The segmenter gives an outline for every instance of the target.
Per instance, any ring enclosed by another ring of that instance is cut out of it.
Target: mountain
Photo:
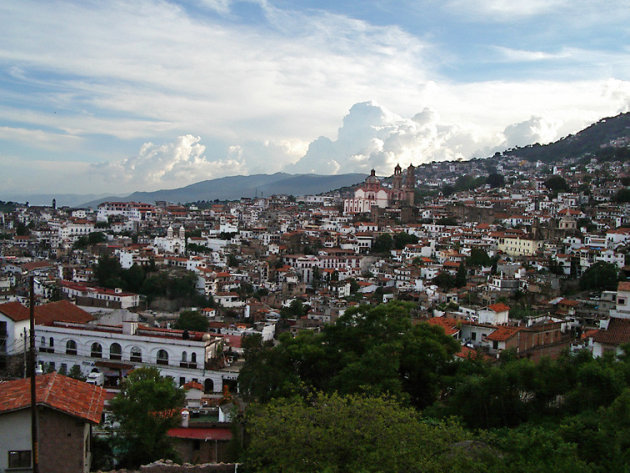
[[[150,192],[135,192],[125,197],[105,197],[85,203],[81,206],[88,207],[93,207],[105,201],[130,201],[149,202],[162,201],[186,203],[187,202],[218,200],[234,200],[243,197],[268,196],[275,194],[285,194],[298,195],[317,194],[335,189],[360,183],[365,179],[366,175],[358,173],[334,175],[321,175],[309,174],[295,175],[284,173],[276,173],[271,175],[261,174],[246,176],[233,176],[203,181],[180,188]]]
[[[554,162],[565,158],[582,156],[590,154],[599,155],[615,141],[621,142],[625,148],[630,144],[630,113],[623,113],[613,117],[604,118],[575,134],[567,136],[555,142],[546,145],[534,144],[523,147],[518,147],[506,151],[502,154],[520,157],[532,161]],[[606,151],[610,152],[611,148]]]

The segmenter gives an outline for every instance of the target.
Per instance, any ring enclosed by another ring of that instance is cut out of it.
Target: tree
[[[372,253],[388,253],[392,249],[393,245],[393,240],[390,234],[386,233],[383,233],[376,238],[373,246],[372,247]]]
[[[414,235],[409,234],[405,232],[399,232],[394,235],[393,240],[394,248],[400,250],[404,249],[407,244],[416,244],[418,241],[418,237]]]
[[[470,257],[468,258],[466,262],[468,266],[475,266],[477,267],[482,266],[486,266],[486,267],[491,265],[491,260],[486,251],[482,248],[473,247],[471,251]]]
[[[459,266],[456,274],[455,281],[455,287],[456,287],[460,288],[465,286],[467,281],[467,273],[465,263],[462,261]]]
[[[562,191],[568,191],[570,188],[565,179],[558,175],[554,175],[546,180],[544,184],[546,187],[556,194]]]
[[[423,422],[413,409],[404,407],[392,399],[385,397],[327,394],[320,393],[306,401],[299,399],[278,399],[266,405],[253,405],[248,409],[245,419],[249,441],[245,453],[244,463],[247,471],[308,473],[315,472],[374,472],[387,471],[394,472],[417,471],[435,472],[442,471],[481,471],[470,469],[471,459],[457,459],[469,467],[460,469],[446,468],[458,462],[453,461],[449,446],[473,438],[454,422]]]
[[[445,271],[438,274],[434,279],[433,277],[432,283],[435,284],[444,290],[448,290],[456,286],[455,278],[452,275]]]
[[[504,176],[495,172],[490,174],[489,174],[486,180],[487,184],[489,184],[491,188],[496,188],[501,187],[504,185],[505,181]]]
[[[616,192],[613,198],[614,201],[620,203],[626,203],[630,202],[630,188],[623,188],[625,189],[621,189]]]
[[[183,406],[184,392],[175,386],[172,379],[161,377],[158,369],[151,367],[144,367],[133,370],[123,382],[120,391],[111,402],[111,407],[116,419],[120,423],[119,436],[120,443],[118,447],[122,450],[121,463],[127,467],[137,467],[142,464],[146,464],[161,458],[173,458],[175,454],[170,441],[166,434],[169,429],[177,425],[180,420],[179,408]]]
[[[208,331],[209,322],[206,316],[205,316],[198,311],[183,311],[179,316],[174,326],[176,329],[193,331],[204,332]]]
[[[122,273],[122,268],[120,264],[119,259],[114,256],[105,255],[100,257],[94,268],[94,275],[100,286],[112,288],[123,286],[121,277]]]
[[[618,278],[618,270],[615,264],[600,261],[600,262],[594,264],[585,271],[580,279],[580,288],[583,290],[614,290],[617,288]]]

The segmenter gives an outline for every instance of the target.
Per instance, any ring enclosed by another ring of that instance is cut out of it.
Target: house
[[[92,425],[100,423],[105,397],[105,389],[54,373],[36,376],[36,395],[38,410],[39,467],[41,472],[52,473],[79,472],[86,473],[90,471],[92,453],[90,440]],[[0,383],[0,465],[0,471],[28,471],[32,466],[31,437],[30,378]]]
[[[23,355],[25,351],[29,334],[29,310],[18,302],[9,302],[0,305],[0,371],[13,375],[21,374]]]
[[[506,324],[508,323],[510,307],[505,304],[501,303],[496,303],[478,311],[479,323],[483,324],[500,325]]]
[[[621,346],[630,342],[630,319],[626,319],[613,317],[607,321],[602,328],[590,336],[590,344],[592,348],[593,357],[600,357],[607,352],[613,352],[617,354],[621,353]]]

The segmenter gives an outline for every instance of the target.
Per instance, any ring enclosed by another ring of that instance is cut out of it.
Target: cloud
[[[553,141],[558,138],[559,123],[555,123],[540,117],[531,117],[530,119],[522,122],[510,125],[504,129],[504,133],[506,140],[502,146],[506,148],[519,147],[537,143],[542,144],[546,144]]]
[[[205,155],[206,147],[200,143],[200,137],[189,135],[178,136],[174,142],[158,145],[148,142],[144,144],[135,156],[116,161],[92,165],[90,170],[93,176],[97,176],[100,180],[117,182],[121,189],[132,190],[155,190],[165,188],[173,188],[229,174],[238,174],[243,172],[243,165],[237,148],[230,148],[226,156],[221,159],[210,160]]]
[[[305,155],[295,163],[286,167],[287,172],[311,172],[327,174],[331,173],[368,172],[373,168],[380,174],[390,174],[397,163],[402,166],[415,165],[434,160],[439,161],[444,160],[467,159],[480,153],[489,152],[492,146],[497,144],[496,137],[480,136],[473,130],[450,124],[441,123],[438,114],[427,108],[410,118],[403,118],[372,102],[355,103],[344,118],[335,140],[325,137],[320,137],[311,143]]]

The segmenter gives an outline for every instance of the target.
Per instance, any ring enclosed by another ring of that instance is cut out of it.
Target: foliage
[[[86,248],[90,245],[94,245],[100,243],[107,242],[107,236],[102,232],[91,232],[86,236],[82,236],[77,239],[73,245],[73,249],[81,249]]]
[[[434,222],[438,225],[450,226],[454,226],[457,225],[457,221],[455,218],[451,217],[444,217],[446,218],[441,218]]]
[[[486,267],[491,265],[491,260],[486,251],[481,248],[473,247],[471,250],[471,255],[467,258],[466,263],[469,266],[477,267],[482,266],[486,266]]]
[[[208,318],[202,314],[198,311],[184,311],[180,313],[180,314],[174,326],[175,329],[204,332],[208,331],[209,323]]]
[[[69,377],[82,381],[85,381],[86,378],[82,373],[80,366],[76,364],[75,363],[69,371],[68,374]]]
[[[618,203],[626,203],[630,202],[630,188],[625,188],[621,189],[616,192],[613,198],[614,201]]]
[[[446,271],[441,271],[431,282],[439,287],[444,290],[449,290],[456,286],[456,281],[454,277]]]
[[[448,471],[445,466],[454,464],[450,446],[473,437],[453,422],[440,422],[430,423],[420,420],[414,410],[402,406],[390,398],[319,393],[305,401],[298,398],[276,400],[264,406],[255,404],[249,408],[245,418],[250,441],[245,454],[245,466],[248,471],[261,472],[289,471],[294,473],[327,472],[372,472],[389,471],[393,472],[416,471],[431,472]],[[472,459],[460,458],[459,463],[452,471],[481,471],[472,468],[476,462]]]
[[[393,245],[393,240],[391,235],[387,233],[383,233],[376,238],[372,247],[372,253],[388,253],[392,249]]]
[[[618,279],[618,270],[615,264],[604,262],[597,262],[586,270],[580,279],[580,288],[583,290],[590,290],[594,289],[599,290],[616,290]]]
[[[111,402],[111,407],[116,419],[120,423],[119,436],[120,443],[119,447],[123,451],[121,462],[125,467],[135,467],[162,458],[173,458],[175,454],[169,439],[166,434],[169,429],[177,425],[179,421],[179,408],[183,405],[184,393],[174,385],[172,379],[161,377],[158,368],[144,367],[133,370],[123,381],[120,392]]]
[[[299,394],[305,395],[316,390],[335,391],[345,394],[366,393],[375,395],[386,393],[411,402],[416,406],[421,407],[431,404],[438,395],[443,386],[443,378],[452,367],[453,355],[459,348],[459,344],[452,337],[446,336],[441,328],[424,324],[412,325],[410,315],[411,304],[396,301],[374,307],[364,306],[348,309],[335,325],[325,326],[321,333],[303,333],[294,338],[283,333],[277,346],[264,345],[257,339],[252,339],[245,350],[245,365],[239,374],[239,386],[246,397],[263,401],[278,397]]]
[[[490,174],[489,174],[486,180],[486,183],[489,184],[491,188],[494,188],[503,187],[505,180],[504,176],[495,172]]]
[[[418,241],[418,237],[414,235],[409,234],[405,232],[399,232],[394,235],[393,240],[394,248],[400,250],[404,249],[407,244],[416,244]]]
[[[565,180],[565,179],[558,175],[554,175],[547,179],[544,183],[546,187],[555,193],[569,190],[569,186]]]
[[[460,288],[465,286],[467,281],[467,272],[466,267],[464,262],[461,262],[461,263],[458,268],[455,279],[455,287],[456,287]]]

